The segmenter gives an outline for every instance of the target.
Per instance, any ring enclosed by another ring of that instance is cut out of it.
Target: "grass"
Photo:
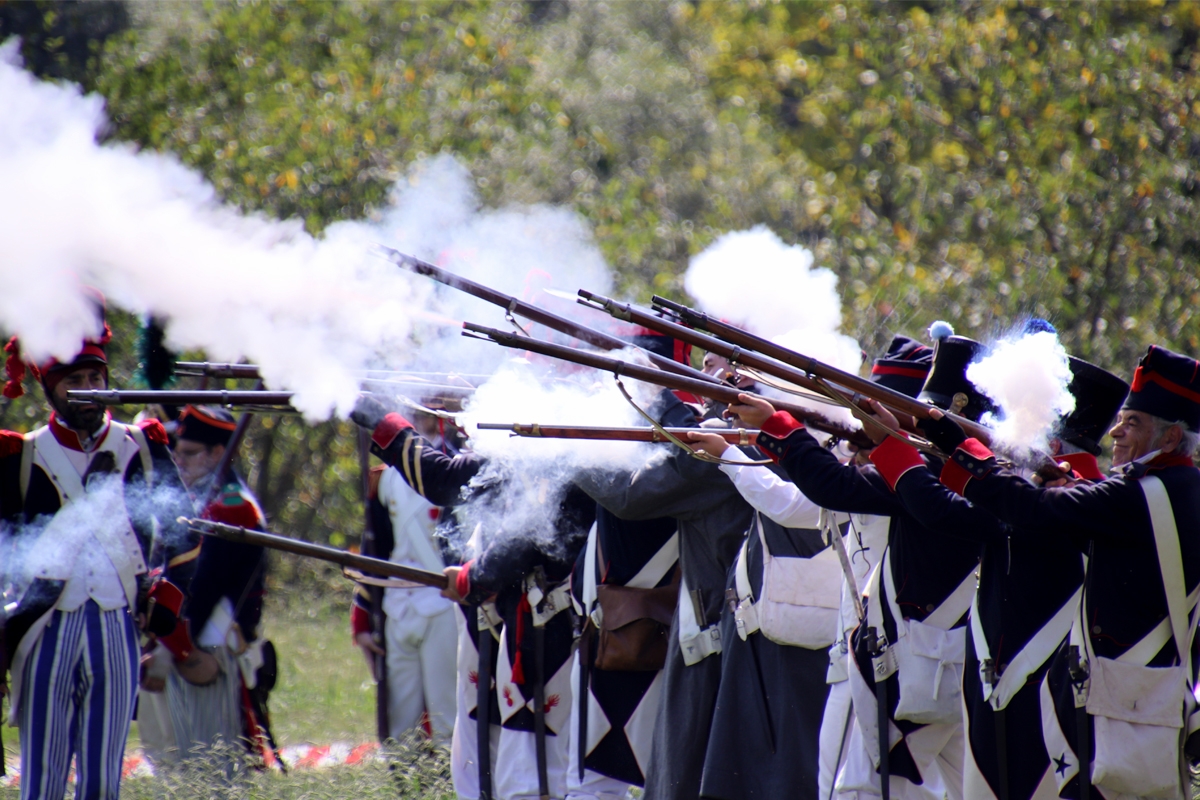
[[[374,689],[361,653],[351,643],[348,620],[349,584],[343,593],[291,590],[273,591],[264,614],[264,634],[275,643],[279,658],[279,681],[269,700],[273,727],[279,746],[341,742],[359,743],[375,740]],[[239,765],[230,781],[224,780],[220,769],[210,762],[199,762],[158,777],[129,779],[122,784],[122,797],[173,800],[206,800],[210,798],[239,798],[273,800],[340,798],[449,800],[453,795],[449,779],[448,753],[415,741],[407,741],[390,748],[385,759],[375,759],[358,765],[288,773],[258,772]],[[17,731],[7,728],[5,742],[10,757],[17,750]],[[0,800],[17,800],[18,789],[0,789]],[[138,746],[135,723],[130,735],[129,748]]]

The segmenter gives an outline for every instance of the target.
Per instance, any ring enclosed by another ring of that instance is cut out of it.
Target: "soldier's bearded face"
[[[71,404],[67,398],[67,392],[74,390],[102,390],[107,388],[107,372],[103,369],[95,367],[84,367],[73,371],[64,376],[55,387],[50,398],[51,404],[64,424],[75,431],[91,434],[98,430],[104,422],[105,416],[104,408],[96,404],[79,405]]]

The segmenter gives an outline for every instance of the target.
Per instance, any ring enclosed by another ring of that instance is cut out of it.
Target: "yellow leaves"
[[[858,60],[862,60],[865,54],[864,49],[860,41],[855,41],[853,48],[853,52],[854,58]]]
[[[570,117],[566,113],[559,112],[555,117],[556,123],[561,127],[565,128],[569,126],[571,121]]]
[[[415,81],[415,70],[411,67],[409,67],[404,70],[403,77],[406,82],[411,83]]]
[[[938,167],[948,170],[965,168],[970,161],[963,146],[954,140],[950,142],[937,142],[932,149],[932,159]]]
[[[1136,187],[1136,194],[1139,199],[1141,199],[1154,196],[1155,190],[1148,180],[1144,180]]]
[[[476,44],[476,38],[472,34],[468,33],[463,36],[461,40],[465,46],[469,48],[473,48]]]
[[[1053,119],[1057,111],[1056,104],[1050,103],[1044,107],[1042,114],[1043,118],[1048,120]]]
[[[899,220],[893,223],[893,232],[897,239],[899,248],[903,251],[911,250],[915,240],[913,235]]]
[[[368,128],[363,133],[362,138],[364,143],[369,146],[373,146],[376,142],[376,135],[374,131]]]
[[[691,168],[690,173],[693,180],[700,181],[704,179],[707,175],[707,169],[701,164],[696,164]]]
[[[1095,77],[1095,73],[1087,67],[1083,67],[1081,71],[1081,78],[1085,85],[1091,85]]]
[[[243,177],[243,181],[246,186],[251,187],[255,186],[257,182],[256,176],[252,173],[244,173],[242,177]]]
[[[295,190],[298,185],[298,173],[293,167],[280,174],[276,177],[275,182],[276,187],[282,188],[286,185],[290,189]]]
[[[1147,148],[1149,143],[1148,138],[1144,135],[1140,135],[1138,138],[1138,149],[1143,151]]]
[[[1001,117],[1006,119],[1010,116],[1011,112],[1011,106],[1007,103],[1002,103],[999,108],[999,113]]]

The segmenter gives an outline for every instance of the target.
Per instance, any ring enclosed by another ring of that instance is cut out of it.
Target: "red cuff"
[[[371,633],[371,627],[370,616],[367,610],[357,605],[353,605],[351,611],[350,620],[352,632],[352,636],[355,640],[360,633]]]
[[[924,467],[925,463],[919,451],[910,444],[892,436],[888,437],[870,453],[870,459],[893,491],[901,477],[909,471],[917,468]]]
[[[471,585],[470,580],[470,569],[473,563],[473,559],[463,563],[456,578],[455,591],[460,597],[465,598],[470,594]]]
[[[158,638],[159,642],[163,644],[172,654],[175,660],[181,662],[187,659],[195,648],[190,632],[190,622],[186,619],[180,619],[176,625],[175,630],[167,636]]]
[[[939,480],[953,492],[964,497],[967,485],[972,478],[985,477],[990,468],[978,474],[972,470],[972,466],[979,470],[981,462],[993,458],[993,453],[977,439],[971,438],[963,441],[955,452],[945,463]]]
[[[764,422],[760,432],[777,439],[784,439],[794,431],[803,429],[804,425],[798,421],[787,411],[777,411]]]
[[[164,446],[169,446],[169,440],[167,432],[160,420],[151,418],[139,422],[138,425],[142,430],[147,440],[152,443]]]
[[[413,427],[410,422],[397,412],[392,412],[387,414],[374,430],[372,437],[373,442],[381,448],[386,450],[393,442],[400,432]]]

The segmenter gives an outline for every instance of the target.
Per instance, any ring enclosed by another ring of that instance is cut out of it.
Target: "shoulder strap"
[[[1177,528],[1170,499],[1161,480],[1155,476],[1146,476],[1139,481],[1149,509],[1160,570],[1162,576],[1173,636],[1181,662],[1186,665],[1190,650],[1190,642],[1186,597],[1186,586]]]
[[[38,434],[34,431],[23,435],[23,441],[19,477],[19,484],[21,501],[24,505],[30,483],[35,449],[34,442]]]
[[[637,574],[626,583],[627,587],[643,589],[653,589],[668,574],[679,559],[679,534],[677,529],[668,540],[640,570]],[[599,546],[599,539],[597,535],[597,544],[598,552],[602,552]]]
[[[598,524],[594,521],[588,533],[583,571],[583,585],[582,594],[583,612],[585,616],[591,614],[592,606],[597,596],[597,578],[596,574],[597,550],[599,546]]]
[[[152,458],[144,431],[136,425],[120,425],[126,430],[137,445],[142,463],[144,479],[148,487],[152,487],[154,479]],[[113,427],[117,427],[118,423],[113,422]]]

